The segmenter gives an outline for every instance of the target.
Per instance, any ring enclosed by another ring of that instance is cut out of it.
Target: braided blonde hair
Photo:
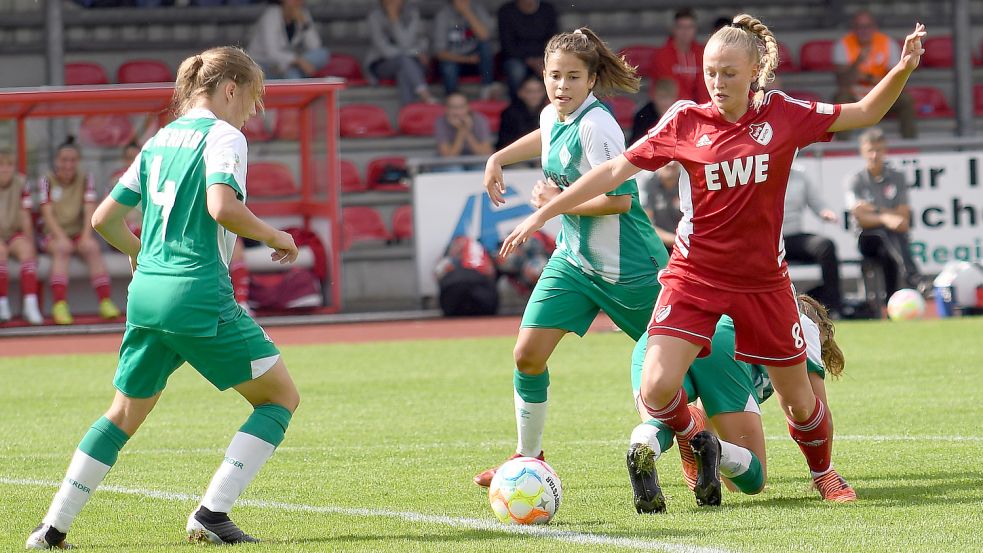
[[[721,28],[713,34],[708,44],[714,41],[718,42],[723,46],[737,46],[748,52],[758,69],[757,78],[754,84],[756,88],[753,98],[753,107],[758,110],[764,101],[764,88],[775,78],[774,71],[779,62],[779,52],[777,40],[770,30],[759,20],[748,14],[741,14],[733,18],[731,25]]]

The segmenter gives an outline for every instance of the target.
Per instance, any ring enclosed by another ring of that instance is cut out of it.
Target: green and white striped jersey
[[[568,215],[561,215],[562,226],[554,256],[559,256],[588,274],[595,275],[610,283],[656,283],[657,272],[668,264],[668,254],[639,202],[637,184],[630,178],[607,195],[632,195],[631,209],[626,213],[596,217]],[[611,113],[593,94],[589,94],[583,104],[561,122],[552,104],[542,111],[540,121],[542,140],[542,163],[545,175],[563,190],[591,169],[623,153],[625,149],[624,133]]]
[[[214,336],[219,320],[228,320],[238,312],[228,269],[236,239],[235,235],[217,223],[208,213],[205,190],[214,184],[228,185],[244,202],[246,195],[247,144],[241,132],[206,109],[195,108],[162,129],[145,144],[139,156],[120,179],[111,194],[114,199],[122,204],[141,207],[143,214],[138,268],[129,287],[127,318],[129,324],[176,334],[196,336]]]

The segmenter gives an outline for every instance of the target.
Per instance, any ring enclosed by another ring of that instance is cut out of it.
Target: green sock
[[[92,425],[78,445],[78,449],[93,458],[108,466],[113,466],[117,460],[119,452],[125,445],[129,438],[127,434],[105,417],[101,417]]]
[[[240,432],[252,435],[276,447],[283,441],[285,433],[292,416],[289,410],[278,404],[269,403],[256,406],[253,412],[242,426]]]
[[[527,375],[515,368],[514,377],[514,387],[519,396],[526,402],[531,403],[542,403],[547,401],[547,392],[550,382],[548,369],[537,375]]]
[[[764,475],[760,461],[754,453],[745,448],[741,448],[742,452],[740,463],[734,463],[730,458],[727,463],[723,459],[723,454],[720,469],[721,474],[731,480],[737,488],[746,494],[757,494],[764,486]],[[733,448],[740,447],[721,441],[722,445],[726,444]]]

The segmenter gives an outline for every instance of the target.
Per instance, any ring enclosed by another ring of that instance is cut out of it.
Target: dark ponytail
[[[631,66],[625,59],[614,52],[590,28],[582,27],[573,32],[555,35],[546,46],[545,53],[546,57],[557,51],[569,52],[575,55],[587,65],[589,75],[596,77],[593,91],[600,96],[608,95],[618,92],[636,93],[640,88],[640,80],[635,67]]]

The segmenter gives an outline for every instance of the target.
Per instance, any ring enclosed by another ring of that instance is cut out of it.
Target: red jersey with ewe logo
[[[683,217],[677,228],[676,243],[666,272],[673,278],[691,279],[722,290],[745,292],[766,292],[789,287],[781,229],[784,211],[784,196],[792,163],[799,149],[817,141],[829,141],[833,134],[826,131],[840,114],[840,106],[794,99],[777,90],[767,92],[760,110],[750,109],[736,124],[726,121],[712,103],[698,105],[690,101],[679,101],[670,108],[655,127],[624,154],[632,164],[643,169],[654,170],[673,160],[680,161],[689,176],[689,183],[681,179],[679,194]]]

